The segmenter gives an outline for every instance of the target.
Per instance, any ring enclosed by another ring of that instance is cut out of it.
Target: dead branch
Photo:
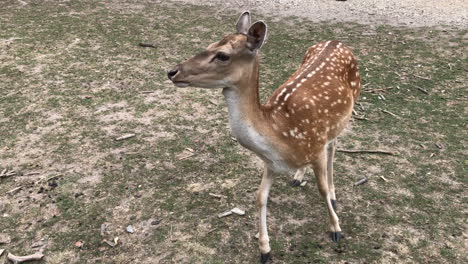
[[[222,195],[218,194],[210,193],[208,195],[218,199],[225,198],[227,198],[227,196]]]
[[[430,93],[426,90],[420,87],[415,85],[416,88],[420,91],[425,94],[429,94]]]
[[[10,170],[4,169],[0,174],[0,178],[5,177],[5,178],[8,177],[16,175],[16,174],[15,170]]]
[[[13,195],[17,192],[20,191],[23,187],[24,186],[20,186],[18,187],[17,187],[5,193],[9,195]]]
[[[41,173],[39,172],[29,172],[27,173],[26,173],[22,176],[29,176],[38,175]]]
[[[367,149],[361,150],[353,150],[341,149],[337,149],[338,152],[349,153],[361,153],[378,154],[391,155],[395,155],[399,154],[397,152],[382,150],[378,149],[372,150]]]
[[[413,75],[415,77],[426,80],[431,81],[433,80],[427,77],[420,76],[415,74],[410,74]]]
[[[179,160],[184,160],[189,158],[195,155],[195,153],[194,153],[187,155],[179,158]]]
[[[353,116],[353,118],[359,120],[363,120],[367,121],[370,119],[363,117],[365,116]]]
[[[380,176],[380,177],[383,181],[388,182],[388,181],[384,176]]]
[[[381,111],[384,113],[388,114],[394,117],[400,119],[398,118],[402,118],[401,117],[387,110],[383,109]]]
[[[355,186],[361,185],[367,182],[368,181],[368,177],[367,179],[366,177],[354,183],[354,187]]]
[[[38,252],[36,253],[31,255],[25,256],[16,256],[10,253],[8,253],[7,258],[15,264],[30,261],[37,260],[41,260],[44,256],[42,253]]]
[[[142,47],[157,48],[157,46],[153,44],[147,43],[140,43],[138,44],[141,48]]]
[[[122,136],[115,139],[117,141],[119,141],[131,138],[135,136],[136,135],[132,133],[130,134],[126,134]]]
[[[376,89],[367,90],[363,90],[363,92],[371,93],[375,93],[380,91],[384,91],[396,88],[394,87],[388,87],[384,88]]]

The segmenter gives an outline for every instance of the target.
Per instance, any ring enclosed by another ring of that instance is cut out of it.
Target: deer
[[[258,239],[261,263],[267,263],[272,256],[267,227],[267,202],[274,176],[280,174],[295,174],[291,184],[298,187],[302,182],[307,169],[312,167],[320,195],[325,201],[329,217],[330,236],[333,242],[339,242],[342,237],[339,221],[336,211],[337,206],[333,176],[333,163],[336,146],[336,139],[347,126],[351,117],[354,105],[359,96],[361,85],[357,61],[351,50],[342,43],[334,40],[318,43],[308,48],[301,65],[271,96],[265,104],[261,104],[259,94],[259,78],[260,50],[267,37],[267,25],[262,20],[251,24],[250,12],[246,11],[241,14],[236,24],[236,33],[228,34],[220,40],[209,45],[204,51],[177,65],[166,73],[175,86],[180,87],[221,88],[227,104],[229,124],[232,134],[242,146],[255,153],[264,162],[264,171],[256,197],[258,212]]]

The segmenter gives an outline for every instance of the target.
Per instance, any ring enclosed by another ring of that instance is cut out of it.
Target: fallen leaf
[[[75,244],[75,247],[82,248],[84,244],[84,242],[80,241],[76,241],[78,242],[75,242],[74,246]]]
[[[132,225],[130,225],[126,227],[126,231],[129,233],[134,233],[135,231]]]
[[[9,235],[4,233],[0,233],[0,244],[9,244],[11,241],[11,239]]]

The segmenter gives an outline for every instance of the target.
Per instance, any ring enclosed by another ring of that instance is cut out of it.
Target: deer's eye
[[[222,52],[218,52],[215,57],[218,60],[222,61],[226,61],[230,59],[230,56]]]

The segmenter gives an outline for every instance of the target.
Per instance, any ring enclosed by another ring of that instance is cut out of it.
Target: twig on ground
[[[7,192],[5,193],[9,195],[14,195],[15,193],[23,188],[23,186],[18,186],[20,187],[17,187]]]
[[[380,177],[383,181],[388,182],[388,181],[384,176],[380,176]]]
[[[341,149],[337,149],[338,152],[349,153],[361,153],[378,154],[393,155],[397,155],[398,153],[391,151],[382,150],[378,149],[372,150],[368,149],[360,150],[353,150]]]
[[[365,116],[353,116],[354,119],[360,120],[364,120],[368,121],[370,119],[363,117]]]
[[[384,113],[388,114],[394,117],[400,119],[398,118],[402,118],[401,117],[387,110],[383,109],[381,111]]]
[[[389,87],[385,88],[376,89],[368,90],[363,90],[363,92],[371,93],[375,93],[380,91],[384,91],[396,88],[394,87]]]
[[[225,198],[227,198],[227,196],[222,195],[218,194],[210,193],[208,195],[218,199]]]
[[[420,87],[415,85],[415,86],[417,89],[425,94],[429,94],[430,93],[426,90]]]
[[[195,155],[195,153],[194,153],[187,155],[179,158],[179,160],[184,160],[189,158]]]
[[[418,78],[431,81],[433,80],[427,77],[420,76],[415,74],[410,74]]]
[[[16,175],[16,174],[15,170],[10,170],[4,169],[0,174],[0,178],[3,177],[8,177]]]
[[[368,180],[366,177],[354,183],[354,187],[355,186],[361,185],[367,182]]]
[[[135,134],[126,134],[122,136],[115,139],[117,141],[123,140],[131,138],[135,136]]]
[[[8,253],[7,258],[15,264],[30,261],[37,260],[41,260],[44,256],[42,253],[38,252],[36,253],[31,255],[25,256],[16,256],[10,253]]]
[[[140,43],[138,44],[141,48],[142,47],[157,48],[157,46],[149,43]]]
[[[39,172],[29,172],[27,173],[26,173],[22,176],[29,176],[38,175],[41,173]]]
[[[142,91],[139,93],[146,94],[154,93],[156,91]]]
[[[216,106],[217,106],[219,105],[215,102],[211,100],[208,100],[208,102]]]

